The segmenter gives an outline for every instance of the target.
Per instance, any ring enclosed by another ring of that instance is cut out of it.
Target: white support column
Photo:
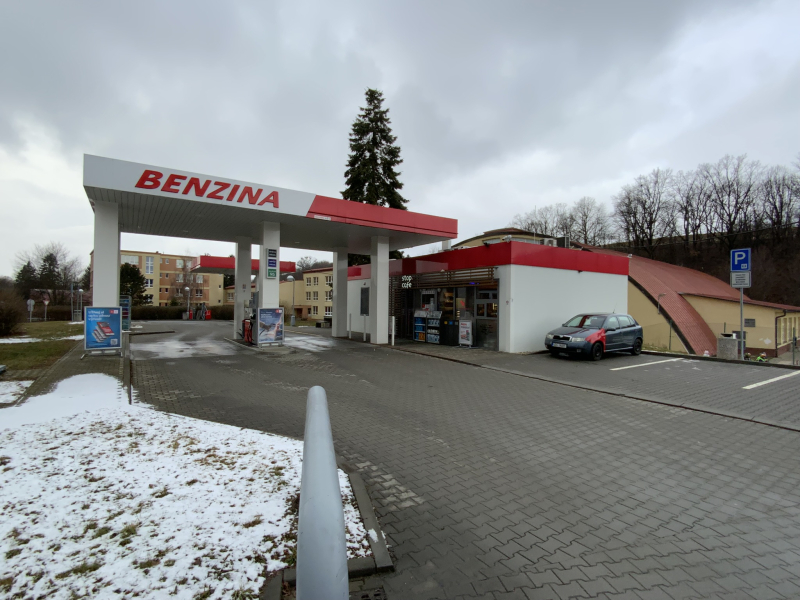
[[[371,343],[378,344],[388,344],[389,302],[389,237],[376,236],[371,239],[371,278],[369,302],[369,330]]]
[[[332,336],[337,337],[346,337],[348,333],[347,313],[348,309],[348,255],[347,248],[336,248],[333,254],[333,293],[332,316]]]
[[[246,314],[246,306],[249,302],[251,298],[251,241],[247,238],[238,238],[236,242],[235,259],[235,279],[234,284],[235,288],[234,299],[234,339],[241,339],[242,322]]]
[[[257,288],[259,292],[259,308],[274,308],[279,307],[279,287],[280,281],[279,277],[280,259],[280,224],[275,222],[263,222],[262,236],[259,257],[259,272],[257,276]],[[275,250],[274,256],[269,256],[269,250]]]
[[[94,234],[93,275],[93,305],[101,307],[111,307],[119,305],[120,241],[118,204],[95,201],[94,206],[95,219]]]

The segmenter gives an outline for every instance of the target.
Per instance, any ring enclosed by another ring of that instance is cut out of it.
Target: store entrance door
[[[498,350],[498,294],[497,289],[478,289],[476,294],[475,307],[476,327],[475,346],[493,350]]]

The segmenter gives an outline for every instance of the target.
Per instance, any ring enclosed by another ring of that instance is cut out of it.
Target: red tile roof
[[[660,302],[662,312],[672,321],[677,332],[690,351],[696,354],[703,354],[707,349],[711,355],[716,354],[716,335],[700,315],[681,294],[709,297],[724,300],[739,301],[739,293],[725,282],[710,275],[699,271],[637,256],[629,256],[629,279],[656,304]],[[625,255],[625,253],[604,249],[584,246],[584,249],[592,252],[616,255]],[[746,303],[784,308],[784,305],[774,305],[751,300],[745,296]]]

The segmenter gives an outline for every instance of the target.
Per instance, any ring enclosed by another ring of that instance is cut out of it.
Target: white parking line
[[[680,360],[685,360],[682,358],[676,358],[674,359],[668,359],[659,361],[655,361],[634,365],[622,367],[615,368],[609,369],[612,371],[622,370],[627,369],[640,367],[669,362],[679,361]]]
[[[745,385],[742,389],[748,390],[777,381],[798,375],[800,371],[796,371],[791,373],[777,377],[757,383],[746,386]]]

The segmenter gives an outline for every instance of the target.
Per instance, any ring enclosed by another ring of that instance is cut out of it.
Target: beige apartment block
[[[191,266],[196,257],[129,250],[121,250],[120,255],[121,264],[131,264],[137,266],[146,279],[147,293],[153,295],[153,305],[168,306],[173,299],[183,305],[186,293],[185,288],[189,287],[190,303],[194,305],[204,303],[209,307],[224,304],[223,274],[199,274],[191,273]]]
[[[294,310],[296,319],[322,320],[326,317],[332,318],[333,271],[332,267],[304,271],[303,277],[292,282],[282,281],[280,287],[280,303],[286,310],[287,315],[291,314],[293,298],[292,292],[294,288]]]

